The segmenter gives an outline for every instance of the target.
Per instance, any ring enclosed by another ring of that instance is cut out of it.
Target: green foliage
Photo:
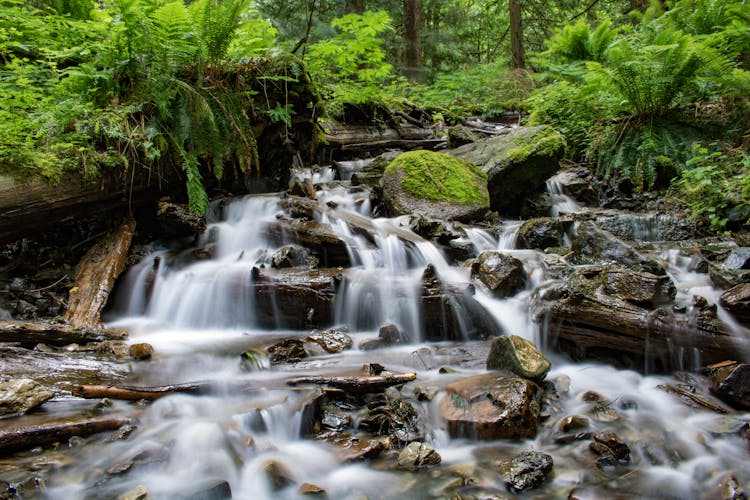
[[[487,175],[473,164],[445,154],[428,151],[413,151],[402,154],[395,159],[386,167],[386,172],[403,172],[404,176],[402,183],[403,187],[417,197],[422,198],[466,205],[489,205],[489,195],[487,189]]]
[[[742,150],[731,149],[724,152],[717,144],[710,148],[699,146],[694,147],[692,158],[688,162],[688,167],[672,184],[672,193],[684,202],[689,208],[694,219],[707,222],[712,230],[724,230],[727,224],[727,214],[731,208],[744,208],[746,214],[750,208],[750,155]],[[742,221],[746,224],[750,223],[749,219]]]

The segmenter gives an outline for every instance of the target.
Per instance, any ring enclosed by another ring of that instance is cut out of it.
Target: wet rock
[[[340,432],[351,425],[351,417],[336,411],[332,411],[328,409],[323,409],[322,412],[321,425],[321,429],[337,432]]]
[[[368,404],[368,413],[360,422],[358,426],[362,429],[375,434],[389,437],[393,443],[405,444],[423,438],[424,433],[421,427],[421,418],[411,403],[400,398],[376,400]]]
[[[305,221],[298,220],[288,221],[277,220],[268,224],[265,229],[270,244],[279,246],[291,243],[297,244],[312,251],[319,261],[321,267],[349,267],[351,263],[347,245],[339,236],[335,234],[330,225],[311,220]]]
[[[440,463],[442,459],[435,449],[426,443],[418,442],[412,442],[405,448],[401,452],[398,457],[397,462],[400,467],[407,468],[417,468],[426,465],[436,465]]]
[[[410,217],[408,222],[410,230],[426,239],[432,240],[440,244],[444,245],[448,244],[454,240],[462,237],[463,233],[455,229],[451,229],[445,221],[437,219],[432,219],[421,214],[417,214]]]
[[[289,194],[293,196],[306,197],[312,200],[316,200],[317,198],[316,192],[310,178],[306,178],[303,180],[299,178],[294,178],[291,185],[289,189]]]
[[[589,180],[592,174],[584,168],[573,170],[566,170],[558,173],[550,179],[557,185],[561,193],[567,195],[575,200],[583,202],[587,204],[594,204],[598,203],[598,194],[596,190]]]
[[[298,490],[298,494],[303,495],[327,495],[326,491],[321,487],[311,483],[303,483]]]
[[[106,470],[107,474],[112,475],[120,475],[128,472],[136,466],[146,465],[163,462],[169,459],[170,451],[167,447],[156,443],[152,441],[148,441],[128,451],[114,460],[114,461]]]
[[[241,354],[240,359],[240,366],[243,371],[258,371],[267,369],[270,365],[268,354],[260,348],[251,348]]]
[[[494,251],[485,251],[480,254],[471,268],[471,276],[473,281],[479,285],[486,287],[493,296],[499,298],[511,297],[526,286],[528,278],[521,261],[513,257]]]
[[[0,415],[22,414],[26,413],[39,406],[53,397],[54,393],[35,381],[30,379],[18,378],[20,379],[8,379],[0,380]]]
[[[154,351],[154,347],[147,343],[138,343],[136,344],[132,344],[129,349],[129,354],[132,359],[137,360],[148,360],[152,358]]]
[[[525,198],[543,191],[547,179],[559,169],[559,162],[566,149],[565,138],[549,126],[519,127],[512,130],[510,134],[483,139],[450,151],[450,154],[474,164],[487,173],[491,209],[505,216],[517,216]]]
[[[643,271],[658,275],[665,275],[664,267],[654,260],[642,255],[629,245],[610,233],[599,228],[593,222],[585,221],[579,224],[575,232],[572,243],[573,259],[576,264],[592,264],[613,263],[637,271]]]
[[[633,241],[684,241],[694,238],[696,231],[695,225],[688,217],[669,214],[637,214],[623,213],[615,211],[600,213],[595,216],[594,221],[600,228],[611,233],[620,238]]]
[[[521,377],[530,379],[538,382],[544,379],[551,366],[550,362],[546,358],[536,347],[533,343],[521,337],[514,335],[493,338],[486,364],[487,370],[507,370]]]
[[[589,421],[586,417],[578,415],[570,415],[563,418],[558,425],[558,431],[563,432],[568,432],[580,430],[587,428],[589,425]]]
[[[387,345],[402,343],[407,343],[409,340],[408,336],[398,328],[398,326],[392,323],[386,323],[380,327],[379,332],[379,339]]]
[[[272,490],[277,491],[294,484],[294,481],[291,474],[285,466],[275,460],[270,460],[263,466],[263,470],[271,486]]]
[[[352,175],[351,182],[353,186],[364,185],[374,187],[379,187],[386,168],[393,160],[403,153],[402,151],[394,151],[384,153],[376,158],[371,162],[363,167]]]
[[[280,201],[280,203],[282,208],[287,211],[290,217],[297,219],[301,219],[309,221],[315,220],[319,207],[317,202],[305,197],[290,195]]]
[[[191,212],[187,206],[162,201],[158,203],[157,210],[157,219],[160,229],[159,237],[168,238],[196,237],[205,231],[207,226],[205,217]]]
[[[626,443],[617,435],[610,431],[598,433],[594,435],[594,440],[589,447],[598,457],[597,462],[600,465],[615,465],[619,463],[628,463],[630,460],[630,449]]]
[[[387,168],[383,177],[383,197],[390,214],[396,216],[420,213],[434,219],[472,222],[481,220],[489,208],[489,199],[486,174],[470,163],[442,153],[422,150],[407,152],[397,157]]]
[[[709,264],[709,275],[714,284],[721,288],[731,288],[742,283],[750,283],[750,247],[739,247],[732,248],[721,263],[713,263]]]
[[[521,225],[518,236],[517,244],[519,248],[536,249],[542,249],[561,246],[563,239],[563,226],[559,219],[545,217],[543,218],[536,218],[528,220]]]
[[[272,364],[287,363],[293,363],[301,361],[304,358],[308,356],[304,348],[304,344],[301,340],[293,338],[287,338],[267,348],[269,359]]]
[[[750,409],[750,364],[743,363],[735,366],[730,369],[722,370],[712,377],[713,383],[712,392],[718,397],[724,401],[737,408],[744,409]]]
[[[318,259],[312,255],[307,249],[296,245],[285,245],[275,252],[271,258],[271,265],[275,268],[291,268],[295,267],[314,268],[318,266]]]
[[[517,493],[540,486],[546,480],[553,468],[553,460],[551,456],[545,453],[534,451],[527,451],[516,456],[511,460],[500,465],[500,469],[503,475],[506,487],[513,493]]]
[[[178,500],[220,500],[231,499],[232,497],[231,487],[227,481],[218,479],[220,480],[208,480],[199,485],[193,487],[193,492],[186,495],[180,495]]]
[[[348,327],[335,327],[321,331],[317,331],[308,336],[305,340],[317,344],[327,352],[330,353],[338,353],[351,348],[353,342],[351,337],[345,333]]]
[[[535,436],[537,431],[541,390],[534,382],[522,378],[503,376],[493,373],[489,373],[457,381],[445,387],[446,394],[441,403],[441,416],[446,423],[449,434],[455,438],[463,437],[482,440],[507,439],[518,439]]]
[[[719,479],[714,486],[707,491],[701,496],[701,500],[747,500],[747,495],[742,485],[734,475],[730,474],[726,474]]]
[[[117,498],[117,500],[148,500],[151,498],[149,493],[146,487],[142,485],[138,485],[136,488],[120,495]]]
[[[472,143],[481,138],[468,127],[459,124],[451,127],[448,130],[448,144],[449,148],[454,149],[464,145]]]
[[[722,293],[720,297],[720,305],[728,311],[739,321],[746,324],[750,324],[750,283],[743,283],[737,285]]]

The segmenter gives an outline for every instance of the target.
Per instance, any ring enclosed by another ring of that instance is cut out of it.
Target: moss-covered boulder
[[[506,216],[518,216],[524,199],[544,190],[546,180],[559,169],[559,161],[565,153],[566,145],[564,137],[548,125],[535,127],[518,127],[506,135],[482,139],[451,151],[451,155],[469,162],[477,166],[487,173],[491,208]]]
[[[486,174],[472,164],[445,154],[428,151],[413,151],[402,154],[392,161],[386,169],[383,179],[383,197],[391,215],[396,216],[417,213],[436,219],[469,222],[481,219],[489,209],[489,199]]]

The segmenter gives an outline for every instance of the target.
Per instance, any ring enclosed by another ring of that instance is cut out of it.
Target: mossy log
[[[125,267],[131,242],[137,225],[133,219],[127,219],[116,229],[99,240],[84,256],[77,266],[74,278],[75,283],[69,292],[68,306],[64,318],[69,323],[75,327],[96,328],[101,327],[101,313],[106,304],[116,279]]]

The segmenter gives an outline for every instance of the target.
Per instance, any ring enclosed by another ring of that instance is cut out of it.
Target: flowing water
[[[197,261],[195,249],[155,246],[144,260],[130,270],[120,287],[117,306],[109,318],[109,326],[129,328],[132,342],[150,342],[158,353],[153,361],[133,367],[132,384],[159,385],[192,381],[211,381],[217,389],[208,395],[173,394],[138,409],[139,427],[127,440],[107,443],[95,438],[75,451],[75,461],[62,466],[50,477],[46,495],[50,498],[113,498],[143,486],[152,498],[225,498],[228,490],[237,499],[298,498],[300,485],[309,482],[324,489],[330,498],[483,498],[508,496],[495,463],[526,450],[540,450],[554,456],[554,473],[546,485],[530,494],[540,498],[566,498],[575,489],[577,498],[698,498],[728,470],[749,487],[748,444],[734,431],[749,415],[724,416],[690,408],[657,387],[675,381],[671,376],[648,376],[595,363],[573,363],[548,351],[554,367],[547,379],[555,381],[560,396],[558,412],[542,425],[536,439],[482,443],[449,437],[439,416],[440,393],[432,402],[418,402],[408,393],[416,387],[440,389],[451,381],[484,372],[487,341],[425,343],[419,299],[423,271],[430,263],[445,283],[466,283],[469,269],[451,265],[438,247],[408,230],[403,219],[373,219],[361,193],[352,192],[344,182],[332,182],[331,170],[306,174],[331,187],[318,192],[321,217],[347,244],[352,266],[343,270],[333,313],[335,324],[348,326],[355,347],[336,355],[320,351],[298,363],[243,369],[239,354],[250,349],[260,349],[285,336],[304,337],[308,332],[261,329],[255,317],[252,267],[265,267],[270,274],[270,257],[277,248],[270,242],[265,228],[283,212],[278,195],[250,196],[211,206],[208,228],[197,245],[212,251]],[[341,447],[305,435],[305,411],[314,396],[310,389],[291,390],[284,382],[291,377],[310,374],[337,375],[358,373],[363,363],[380,363],[393,372],[417,371],[417,384],[407,385],[400,396],[412,399],[425,426],[425,438],[442,456],[442,464],[423,473],[398,469],[391,453],[369,462],[348,462]],[[479,228],[466,228],[466,238],[477,252],[499,249],[522,260],[531,279],[527,288],[509,299],[495,300],[477,289],[476,298],[505,330],[546,345],[545,329],[529,320],[529,301],[533,288],[543,282],[543,262],[551,256],[535,251],[514,249],[519,222],[504,222],[498,235]],[[589,415],[592,431],[613,430],[631,446],[632,464],[608,469],[596,468],[587,439],[564,445],[555,442],[557,422],[565,415]],[[716,300],[705,276],[689,273],[675,250],[663,254],[685,297],[697,291]],[[393,322],[409,335],[410,343],[363,352],[356,347],[377,334],[380,325]],[[593,415],[584,393],[598,392],[610,405],[605,415]],[[580,210],[572,200],[561,199],[557,212]],[[442,365],[452,365],[458,373],[440,373]],[[115,403],[117,409],[133,412],[131,404]]]

